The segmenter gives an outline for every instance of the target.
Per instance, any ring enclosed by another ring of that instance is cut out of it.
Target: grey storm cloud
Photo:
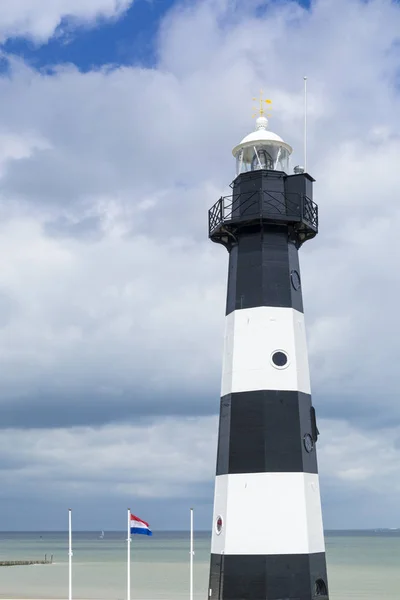
[[[32,390],[27,397],[11,398],[0,405],[0,429],[15,427],[32,429],[89,425],[98,426],[108,423],[140,423],[145,425],[149,420],[167,415],[186,416],[201,416],[215,414],[218,401],[214,392],[215,386],[204,387],[196,392],[188,389],[170,387],[166,392],[152,390],[148,392],[141,383],[134,392],[120,392],[105,388],[96,394],[93,393],[93,385],[85,389],[82,385],[78,390],[70,389],[54,390],[52,394],[48,389],[43,392]]]
[[[209,518],[209,498],[212,493],[212,470],[217,421],[214,416],[197,420],[192,418],[174,419],[161,419],[145,428],[140,424],[115,426],[42,429],[27,431],[15,429],[4,430],[0,438],[2,461],[0,465],[0,508],[7,517],[2,523],[2,529],[20,529],[27,526],[18,516],[18,512],[26,511],[26,499],[29,498],[29,510],[37,529],[63,528],[62,515],[71,503],[78,509],[74,511],[75,527],[83,529],[94,528],[122,529],[127,504],[134,500],[136,510],[142,514],[153,513],[152,524],[156,529],[165,527],[167,520],[180,528],[184,527],[188,503],[195,503],[199,516]]]
[[[272,5],[261,14],[256,8],[264,3],[237,4],[218,0],[175,6],[161,25],[157,41],[158,63],[152,70],[138,67],[106,68],[84,74],[72,65],[56,65],[51,74],[37,71],[9,55],[9,73],[0,79],[0,426],[4,446],[19,444],[14,470],[3,451],[7,483],[0,504],[12,496],[19,507],[23,484],[34,497],[42,489],[53,499],[55,469],[67,495],[85,504],[109,477],[121,481],[103,499],[111,504],[135,491],[126,483],[128,468],[116,469],[117,462],[142,451],[148,475],[132,471],[142,498],[167,497],[200,498],[206,515],[211,506],[224,320],[227,252],[207,241],[207,210],[221,195],[229,193],[235,167],[231,149],[252,128],[251,99],[262,84],[274,102],[270,126],[294,147],[293,165],[302,162],[302,75],[309,77],[309,170],[316,180],[314,191],[320,210],[320,235],[300,251],[312,383],[321,436],[319,440],[323,499],[330,525],[345,522],[335,504],[354,503],[345,520],[368,524],[378,519],[378,508],[368,517],[367,507],[381,502],[388,523],[394,512],[393,502],[374,491],[372,481],[387,491],[386,477],[395,478],[399,453],[397,374],[393,365],[400,348],[396,317],[399,292],[397,232],[400,216],[395,194],[400,182],[398,163],[400,144],[398,120],[400,100],[396,84],[400,60],[396,47],[400,21],[399,5],[381,0],[366,3],[356,0],[316,1],[309,11],[294,3]],[[85,486],[84,457],[89,463],[96,455],[100,465],[95,484]],[[62,11],[43,30],[32,21],[30,35],[39,41],[53,33]],[[85,16],[91,25],[99,11],[116,16],[117,3],[105,0]],[[160,447],[172,458],[168,470],[159,475]],[[189,462],[195,465],[188,483],[176,476]],[[78,3],[75,16],[84,18],[83,2]],[[77,451],[69,462],[64,451],[76,447]],[[165,437],[177,441],[165,449]],[[107,463],[107,447],[116,461]],[[200,489],[210,494],[208,505]]]

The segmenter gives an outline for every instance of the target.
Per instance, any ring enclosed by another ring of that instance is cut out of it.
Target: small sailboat
[[[99,538],[100,539],[104,539],[104,531],[101,531]]]

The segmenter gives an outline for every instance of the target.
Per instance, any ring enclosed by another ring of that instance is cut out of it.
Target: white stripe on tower
[[[215,501],[215,515],[224,515],[225,523],[219,536],[213,531],[211,552],[216,554],[235,555],[260,555],[307,554],[325,552],[318,478],[318,474],[300,473],[249,473],[221,475],[216,478]]]
[[[221,397],[231,393],[258,390],[293,390],[310,394],[310,385],[307,348],[304,321],[304,314],[291,308],[261,306],[248,309],[237,310],[227,315],[226,320],[223,361]],[[287,355],[287,363],[278,369],[273,361],[273,354],[280,351]]]

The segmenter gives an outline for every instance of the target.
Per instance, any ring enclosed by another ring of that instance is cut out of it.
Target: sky
[[[397,359],[400,355],[399,275],[400,177],[400,4],[387,0],[316,0],[310,4],[270,0],[206,0],[186,2],[163,0],[18,0],[0,6],[0,530],[66,530],[68,506],[73,509],[75,529],[124,529],[127,506],[156,529],[188,529],[190,507],[194,506],[196,529],[211,529],[228,253],[207,239],[207,211],[221,195],[228,194],[235,167],[231,149],[254,128],[252,99],[262,87],[274,103],[269,127],[294,147],[292,166],[303,162],[303,75],[308,77],[308,170],[316,180],[313,193],[320,210],[320,234],[300,250],[313,397],[320,431],[318,454],[325,529],[400,527],[400,410]]]

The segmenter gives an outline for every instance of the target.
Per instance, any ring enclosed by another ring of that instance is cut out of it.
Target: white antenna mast
[[[307,174],[307,78],[308,77],[304,76],[304,170]]]

